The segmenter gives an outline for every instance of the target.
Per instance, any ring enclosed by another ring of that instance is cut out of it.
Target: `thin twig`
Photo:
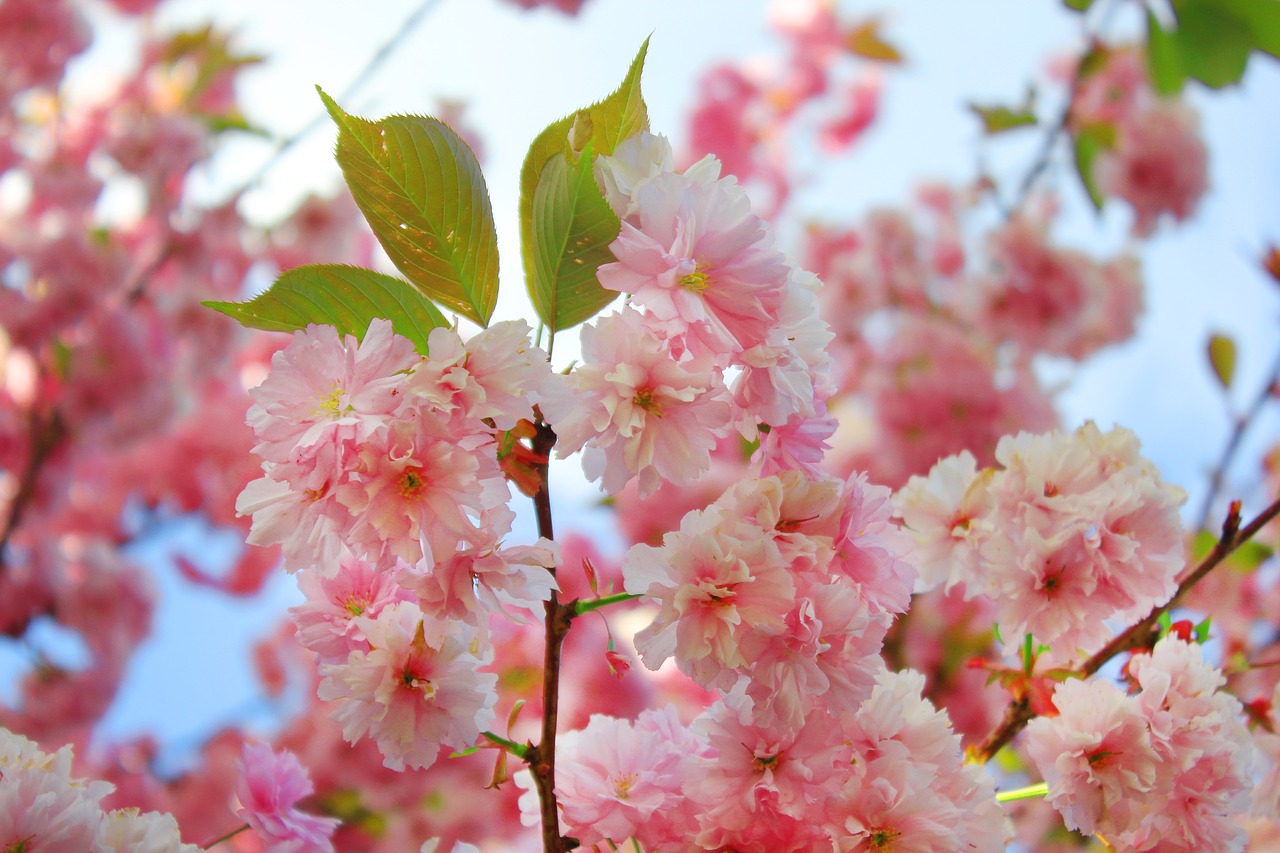
[[[337,101],[342,102],[349,100],[381,67],[425,18],[440,4],[443,0],[423,0],[394,33],[370,58],[366,64],[347,87],[340,92]],[[327,113],[317,112],[314,118],[298,131],[276,143],[275,150],[250,178],[229,195],[234,198],[257,186],[293,147],[325,124]]]
[[[1239,503],[1234,503],[1223,525],[1222,535],[1214,549],[1182,580],[1172,598],[1165,604],[1156,608],[1146,617],[1123,632],[1083,663],[1077,672],[1080,677],[1088,677],[1096,673],[1111,659],[1122,652],[1137,648],[1150,647],[1158,633],[1157,623],[1161,614],[1171,609],[1201,580],[1243,544],[1253,538],[1270,522],[1280,515],[1280,498],[1278,498],[1245,527],[1240,528]],[[984,764],[1016,736],[1036,714],[1024,698],[1011,701],[1000,724],[973,752],[974,760]]]
[[[1244,414],[1235,418],[1232,431],[1225,445],[1221,456],[1212,472],[1208,491],[1203,501],[1195,529],[1206,530],[1213,506],[1221,493],[1227,471],[1231,465],[1240,446],[1244,433],[1254,423],[1268,401],[1274,397],[1280,389],[1280,353],[1275,362],[1264,384]]]
[[[1075,64],[1064,104],[1043,142],[1040,151],[1020,183],[1014,197],[1008,205],[1002,207],[1001,214],[1007,220],[1025,204],[1035,184],[1048,168],[1054,150],[1059,140],[1068,128],[1074,103],[1084,80],[1083,74],[1085,63],[1093,47],[1106,29],[1117,4],[1111,3],[1105,8],[1093,33],[1088,36],[1089,50],[1082,54]]]

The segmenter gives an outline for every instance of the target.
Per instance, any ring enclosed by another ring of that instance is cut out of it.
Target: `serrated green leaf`
[[[1207,347],[1207,355],[1209,363],[1214,374],[1223,389],[1229,389],[1233,379],[1237,353],[1236,345],[1233,339],[1228,336],[1220,334],[1215,334],[1210,337]]]
[[[1088,196],[1097,211],[1101,209],[1105,199],[1097,184],[1093,171],[1095,162],[1099,153],[1114,146],[1116,133],[1115,127],[1109,124],[1093,124],[1080,129],[1076,134],[1074,140],[1074,162],[1079,176]]]
[[[1146,49],[1146,61],[1148,73],[1155,91],[1162,96],[1169,97],[1180,92],[1185,82],[1186,76],[1182,66],[1178,43],[1173,33],[1164,30],[1155,14],[1149,8],[1146,13],[1148,34]]]
[[[580,161],[579,153],[589,149],[593,155],[611,155],[619,143],[638,132],[648,129],[648,116],[639,85],[649,42],[646,38],[621,85],[602,101],[550,124],[533,141],[522,166],[519,210],[525,278],[536,308],[540,297],[534,293],[539,250],[534,230],[546,230],[546,226],[535,222],[535,199],[544,170],[557,155],[565,156],[568,166],[576,168]],[[543,315],[539,306],[539,318],[554,330],[553,318]]]
[[[1179,23],[1175,35],[1182,68],[1189,77],[1200,81],[1213,88],[1221,88],[1238,82],[1243,75],[1253,46],[1253,35],[1248,24],[1226,10],[1218,0],[1185,0],[1174,8]]]
[[[618,235],[620,224],[595,182],[589,147],[574,166],[563,153],[555,155],[545,166],[534,194],[532,239],[535,257],[534,273],[530,281],[530,295],[539,316],[553,333],[580,323],[592,317],[620,294],[602,287],[596,276],[599,265],[616,260],[608,247]]]
[[[206,301],[204,305],[229,316],[246,326],[269,331],[290,332],[303,329],[310,323],[332,325],[342,334],[352,334],[361,340],[374,318],[389,319],[396,333],[411,340],[418,352],[426,356],[428,335],[433,328],[448,326],[448,321],[432,303],[408,282],[370,270],[347,265],[309,265],[285,271],[267,291],[244,303]]]
[[[490,200],[478,162],[467,144],[446,124],[429,117],[396,115],[375,122],[347,114],[321,90],[317,90],[339,129],[336,158],[355,200],[387,254],[409,281],[435,300],[482,326],[487,325],[496,303],[498,284],[497,240]]]

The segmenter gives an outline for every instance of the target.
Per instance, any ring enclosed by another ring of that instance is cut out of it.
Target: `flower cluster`
[[[72,748],[66,745],[54,753],[43,753],[33,741],[0,727],[0,851],[87,851],[91,853],[131,853],[142,850],[152,853],[198,853],[198,846],[182,843],[177,823],[172,815],[128,809],[104,810],[100,802],[115,789],[112,784],[72,777]]]
[[[1140,456],[1136,436],[1120,427],[1104,434],[1090,421],[1073,433],[1021,434],[1001,439],[995,454],[1003,468],[979,470],[968,452],[939,461],[926,477],[913,477],[895,498],[897,512],[917,543],[922,588],[962,585],[966,597],[985,596],[994,602],[1008,653],[1017,653],[1026,634],[1051,648],[1055,660],[1063,663],[1100,648],[1111,636],[1105,620],[1134,621],[1169,599],[1184,561],[1179,509],[1186,496],[1179,488],[1165,484],[1152,464]]]
[[[619,145],[614,154],[597,160],[597,177],[613,210],[622,218],[621,232],[610,248],[618,261],[601,266],[598,277],[603,287],[631,295],[628,306],[583,327],[583,364],[573,371],[563,392],[545,399],[541,410],[557,431],[561,456],[582,450],[585,471],[612,495],[635,477],[642,495],[652,494],[663,482],[686,486],[708,471],[715,442],[735,431],[749,440],[764,432],[761,455],[768,460],[785,456],[816,462],[825,436],[828,357],[823,351],[831,335],[817,313],[816,281],[786,264],[765,223],[753,213],[746,194],[734,179],[719,177],[720,163],[709,157],[684,172],[674,172],[671,148],[664,138],[641,132]]]
[[[548,393],[553,380],[543,352],[529,344],[527,324],[499,323],[464,342],[453,329],[434,329],[428,339],[430,357],[422,357],[384,321],[374,320],[362,340],[339,336],[332,327],[310,326],[274,357],[271,374],[254,393],[248,420],[258,438],[265,475],[247,487],[237,507],[254,518],[250,542],[283,545],[286,567],[301,570],[300,585],[308,601],[292,610],[301,643],[320,657],[322,698],[343,700],[335,712],[349,741],[367,735],[376,739],[389,767],[430,766],[442,745],[467,748],[491,718],[496,676],[478,671],[492,656],[488,635],[488,614],[535,609],[554,587],[555,545],[504,547],[514,516],[507,504],[510,494],[496,455],[498,434],[533,416],[532,406]]]
[[[1207,187],[1207,151],[1200,135],[1198,115],[1184,101],[1158,97],[1146,75],[1146,51],[1136,46],[1103,51],[1081,70],[1081,79],[1071,106],[1070,119],[1074,132],[1083,132],[1112,142],[1100,153],[1095,172],[1099,189],[1106,195],[1123,199],[1133,208],[1133,232],[1140,236],[1150,235],[1165,214],[1180,222],[1189,218]]]
[[[705,711],[689,726],[681,725],[672,709],[643,712],[635,722],[600,716],[561,740],[557,790],[567,832],[586,845],[636,841],[643,850],[844,852],[892,847],[905,850],[1001,851],[1009,835],[1009,824],[995,800],[992,780],[983,768],[962,765],[959,743],[944,715],[921,697],[923,677],[914,673],[890,673],[880,664],[869,673],[863,701],[835,706],[798,726],[755,720],[733,695]],[[527,823],[537,819],[531,795],[521,801]]]
[[[653,600],[660,608],[652,623],[636,635],[636,647],[651,670],[673,656],[681,670],[703,686],[750,697],[754,719],[799,728],[816,709],[854,705],[866,697],[877,671],[879,649],[893,616],[907,609],[915,570],[897,557],[889,522],[889,490],[856,478],[844,483],[828,478],[814,480],[798,471],[743,482],[703,510],[691,511],[659,547],[634,545],[623,562],[626,590]]]
[[[1067,826],[1087,834],[1099,833],[1122,849],[1175,851],[1244,850],[1244,829],[1233,817],[1247,811],[1252,783],[1252,743],[1242,720],[1240,701],[1218,689],[1226,682],[1220,671],[1204,661],[1201,647],[1170,636],[1159,641],[1151,653],[1133,656],[1127,668],[1137,694],[1125,694],[1113,682],[1068,680],[1057,687],[1052,698],[1059,715],[1032,721],[1027,729],[1028,752],[1049,785],[1049,802],[1062,814]]]

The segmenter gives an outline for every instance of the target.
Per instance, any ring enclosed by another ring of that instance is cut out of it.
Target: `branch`
[[[19,478],[18,487],[10,504],[8,516],[0,529],[0,575],[4,572],[7,565],[5,554],[12,536],[33,496],[41,468],[66,435],[66,428],[59,413],[54,409],[45,415],[33,410],[29,417],[29,451],[27,459]]]
[[[1253,424],[1269,399],[1274,395],[1280,394],[1280,355],[1278,355],[1266,382],[1243,415],[1236,417],[1231,433],[1220,457],[1212,472],[1208,492],[1204,498],[1195,528],[1197,531],[1206,529],[1211,511],[1221,491],[1227,471],[1235,457],[1245,432]]]
[[[340,103],[346,101],[370,79],[429,13],[440,4],[441,0],[424,0],[405,20],[395,32],[373,55],[348,86],[340,92],[337,99]],[[230,194],[229,198],[234,198],[254,187],[273,169],[294,146],[326,123],[328,113],[320,112],[306,125],[291,135],[278,141],[273,152],[251,177]]]
[[[558,722],[558,689],[563,641],[568,632],[573,615],[573,605],[562,605],[554,588],[545,607],[545,645],[542,699],[544,703],[540,744],[529,746],[526,756],[540,800],[543,846],[545,853],[566,853],[579,845],[576,840],[561,835],[555,789],[555,765]],[[539,461],[533,464],[541,485],[534,499],[539,536],[550,540],[554,539],[549,493],[549,456],[557,438],[552,428],[539,420],[532,441],[532,450]]]
[[[1090,52],[1107,27],[1116,8],[1116,3],[1106,5],[1094,33],[1088,35],[1089,50],[1085,51],[1075,63],[1065,103],[1046,136],[1038,154],[1021,181],[1013,199],[1001,212],[1005,220],[1023,206],[1040,176],[1047,170],[1053,151],[1069,124],[1072,108],[1083,81],[1083,69]]]
[[[1280,496],[1244,528],[1240,527],[1239,502],[1234,502],[1222,528],[1222,536],[1214,548],[1181,582],[1169,601],[1123,632],[1082,664],[1077,673],[1083,679],[1096,673],[1111,659],[1122,652],[1137,648],[1149,648],[1158,636],[1158,620],[1161,614],[1171,609],[1201,580],[1243,544],[1255,536],[1270,522],[1280,515]],[[979,763],[986,763],[1018,734],[1036,714],[1026,699],[1018,699],[1011,702],[1001,723],[972,753],[973,760]]]

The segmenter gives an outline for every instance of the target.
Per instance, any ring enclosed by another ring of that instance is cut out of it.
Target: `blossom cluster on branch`
[[[1044,188],[1060,155],[1093,204],[1124,203],[1135,242],[1191,217],[1206,189],[1207,151],[1181,86],[1234,84],[1252,52],[1276,54],[1274,0],[1188,0],[1145,12],[1146,41],[1110,45],[1103,35],[1115,0],[1066,0],[1088,32],[1085,46],[1054,70],[1064,99],[1055,117],[1024,107],[973,107],[986,134],[1040,131],[1045,149],[1018,184],[924,185],[908,207],[786,230],[802,182],[790,153],[802,137],[830,156],[848,152],[877,116],[885,75],[903,58],[878,17],[847,18],[831,0],[773,3],[783,59],[713,67],[698,87],[685,154],[651,129],[640,84],[647,41],[614,93],[549,125],[531,143],[520,178],[521,260],[534,320],[497,320],[498,235],[473,135],[426,115],[362,119],[322,91],[351,197],[309,201],[271,230],[248,225],[232,200],[211,210],[190,202],[186,178],[232,133],[251,129],[235,98],[236,75],[256,62],[213,29],[160,34],[148,0],[113,0],[113,13],[139,28],[143,61],[103,102],[83,104],[61,87],[68,61],[90,44],[89,17],[72,0],[8,0],[0,6],[0,276],[0,635],[34,660],[0,714],[0,851],[371,851],[808,851],[1072,849],[1091,834],[1119,851],[1264,849],[1280,836],[1280,754],[1275,605],[1276,465],[1262,475],[1268,506],[1249,521],[1234,501],[1220,531],[1183,529],[1184,490],[1165,481],[1127,428],[1061,428],[1043,363],[1077,364],[1132,336],[1145,299],[1136,249],[1104,258],[1058,241],[1061,200]],[[292,713],[268,745],[234,727],[209,736],[198,768],[162,776],[152,740],[102,746],[94,733],[149,628],[155,594],[133,553],[189,514],[250,543],[223,571],[176,552],[170,569],[213,591],[249,596],[282,561],[304,596],[255,657],[265,696]],[[566,525],[551,473],[575,458],[603,494],[628,549],[612,560]],[[1276,396],[1277,374],[1240,418],[1205,505],[1215,512],[1239,437]],[[1232,384],[1234,345],[1215,338],[1209,368],[1225,390]],[[51,625],[76,635],[86,652],[77,664],[40,638]],[[580,356],[553,367],[556,340],[580,324]],[[120,185],[137,191],[122,213],[101,200]],[[581,0],[514,0],[575,14]],[[376,240],[396,272],[374,271]],[[1034,796],[1048,805],[1041,816],[1016,802]],[[531,498],[536,534],[518,521]]]

